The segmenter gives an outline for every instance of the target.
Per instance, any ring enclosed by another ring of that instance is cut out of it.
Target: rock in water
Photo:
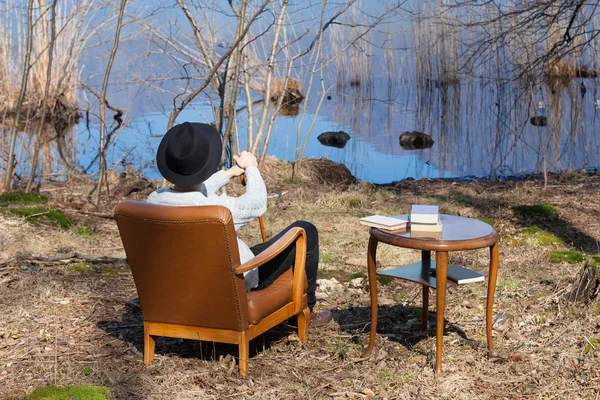
[[[319,135],[317,138],[322,145],[334,147],[339,148],[344,148],[347,142],[351,137],[349,134],[343,131],[336,132],[325,132]]]
[[[534,126],[540,126],[542,127],[547,126],[547,117],[543,116],[535,116],[530,119],[530,123]]]
[[[431,148],[435,142],[431,136],[421,132],[415,131],[411,132],[405,132],[401,134],[399,138],[400,146],[405,150],[409,150]]]

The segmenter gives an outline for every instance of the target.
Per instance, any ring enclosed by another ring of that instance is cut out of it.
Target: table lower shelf
[[[435,260],[431,260],[429,263],[429,268],[420,261],[414,263],[409,265],[389,270],[378,271],[376,275],[401,279],[413,282],[436,289],[437,285],[436,277],[429,274],[430,268],[435,268],[436,266]],[[447,280],[446,288],[457,285],[457,283],[449,280]],[[487,273],[483,274],[487,276]]]

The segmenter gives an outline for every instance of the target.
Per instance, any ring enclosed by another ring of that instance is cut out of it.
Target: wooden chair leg
[[[249,346],[249,340],[247,339],[246,332],[242,332],[240,336],[239,347],[239,371],[242,376],[246,376],[248,373]]]
[[[144,365],[148,365],[152,361],[154,357],[155,347],[155,340],[153,336],[149,335],[148,331],[149,331],[146,321],[144,324]]]
[[[301,342],[305,342],[307,337],[308,326],[310,321],[310,309],[307,307],[298,314],[297,319],[298,337]]]

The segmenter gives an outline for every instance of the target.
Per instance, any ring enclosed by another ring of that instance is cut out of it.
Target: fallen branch
[[[80,210],[69,209],[64,211],[70,212],[93,216],[110,219],[114,219],[114,214],[110,213],[104,213],[96,212],[84,211]]]
[[[7,263],[15,261],[41,262],[50,263],[58,263],[67,264],[76,261],[85,261],[91,263],[118,263],[125,262],[126,258],[103,256],[88,255],[75,252],[68,253],[55,256],[40,256],[28,254],[21,254],[8,258]]]

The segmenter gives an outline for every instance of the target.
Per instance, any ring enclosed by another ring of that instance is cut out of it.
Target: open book
[[[382,230],[391,232],[403,230],[407,228],[408,224],[408,220],[400,218],[377,215],[361,218],[359,221],[360,224],[376,228]]]

